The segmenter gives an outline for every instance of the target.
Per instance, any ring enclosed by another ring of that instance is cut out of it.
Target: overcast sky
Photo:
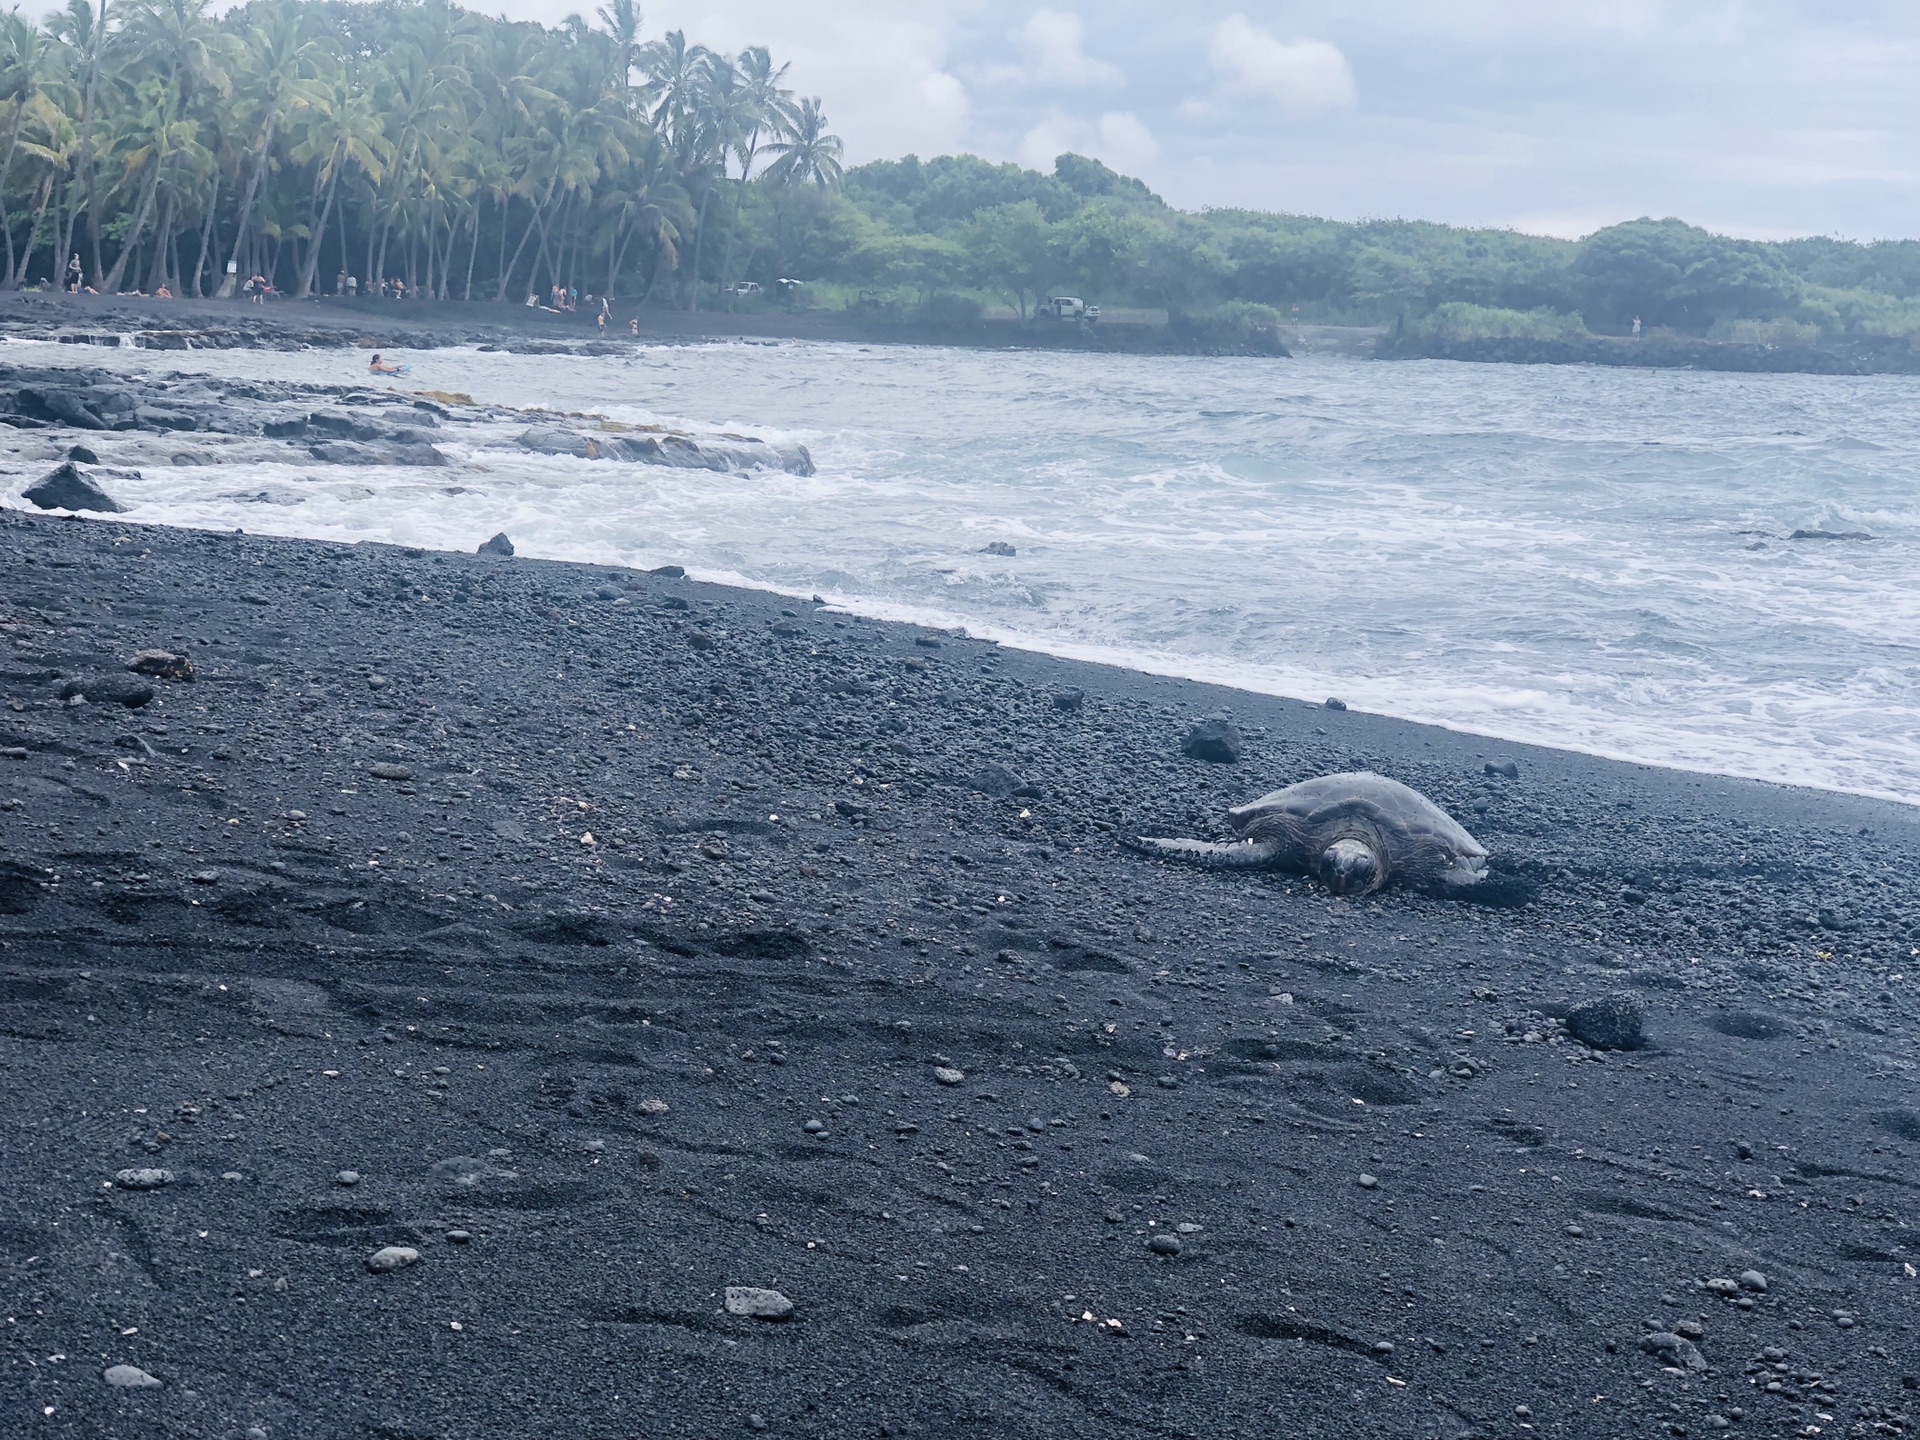
[[[1124,0],[1039,6],[996,0],[644,0],[649,38],[676,26],[710,47],[768,43],[800,93],[820,95],[852,161],[961,150],[1046,167],[1061,149],[1096,155],[1184,207],[1237,205],[1351,218],[1398,216],[1574,236],[1625,218],[1675,214],[1722,231],[1761,238],[1827,233],[1863,238],[1920,235],[1920,3],[1910,0],[1312,0],[1287,5],[1244,0]],[[562,0],[510,0],[509,14],[552,21],[575,7]]]

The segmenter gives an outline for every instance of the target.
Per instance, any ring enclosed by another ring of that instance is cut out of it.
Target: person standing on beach
[[[84,285],[84,273],[79,253],[74,252],[66,269],[67,289],[72,293],[79,294]]]
[[[1642,324],[1640,316],[1636,315],[1633,319],[1632,324],[1632,335],[1637,338],[1642,334]]]

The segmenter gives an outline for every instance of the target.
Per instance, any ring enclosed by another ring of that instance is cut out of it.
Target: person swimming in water
[[[397,375],[404,372],[405,367],[391,362],[384,362],[380,354],[376,353],[372,356],[368,369],[371,373],[387,375]]]

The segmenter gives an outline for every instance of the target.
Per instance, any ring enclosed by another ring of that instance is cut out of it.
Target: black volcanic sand
[[[5,1434],[25,1436],[389,1437],[666,1436],[1566,1436],[1903,1434],[1916,1410],[1915,985],[1920,812],[1879,802],[1636,767],[1019,653],[686,580],[596,567],[187,532],[7,512],[1,519],[0,837]],[[1424,787],[1539,890],[1524,908],[1473,907],[1398,891],[1346,902],[1289,877],[1182,871],[1122,850],[1117,826],[1217,834],[1228,803],[1311,774],[1368,765]],[[1644,1010],[1645,1048],[1590,1053],[1554,1017],[1612,995]],[[1226,712],[1247,736],[1241,764],[1183,759],[1188,723]],[[155,678],[142,708],[122,665],[152,645],[190,657],[194,680]],[[774,1287],[795,1307],[778,1323],[724,1313],[723,1286]],[[414,1247],[418,1263],[379,1275],[366,1262],[386,1245]],[[103,1370],[126,1363],[158,1387],[110,1389]],[[114,1183],[139,1167],[172,1175],[155,1190]]]

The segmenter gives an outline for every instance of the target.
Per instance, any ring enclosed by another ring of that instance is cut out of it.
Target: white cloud
[[[1130,112],[1107,112],[1101,116],[1098,125],[1098,157],[1125,173],[1133,173],[1157,160],[1161,153],[1161,147],[1147,126]]]
[[[1022,165],[1036,170],[1051,171],[1055,157],[1062,153],[1079,149],[1086,143],[1092,132],[1085,122],[1052,111],[1048,116],[1028,130],[1021,140],[1017,158]]]
[[[792,63],[785,83],[801,94],[823,97],[832,130],[845,140],[849,164],[913,152],[926,156],[966,149],[972,139],[972,108],[966,87],[949,65],[950,50],[963,21],[951,3],[903,6],[888,0],[836,0],[820,5],[795,5],[789,0],[644,0],[645,39],[682,28],[690,42],[733,52],[751,44],[767,44],[778,62]],[[589,9],[574,0],[502,0],[510,16],[556,24],[568,11]]]
[[[1244,14],[1234,13],[1214,29],[1210,45],[1210,60],[1225,90],[1272,99],[1288,111],[1301,114],[1351,107],[1355,100],[1354,76],[1344,54],[1331,42],[1306,39],[1283,43],[1248,20]]]
[[[1135,174],[1160,158],[1161,146],[1146,125],[1130,112],[1108,111],[1093,123],[1053,110],[1026,132],[1020,143],[1017,157],[1022,164],[1041,171],[1051,171],[1056,156],[1069,151],[1097,158],[1123,173]]]
[[[1034,12],[1023,27],[1011,36],[1021,47],[1026,77],[1034,83],[1061,88],[1078,89],[1119,83],[1123,77],[1115,66],[1087,55],[1084,45],[1084,26],[1078,14],[1044,9]]]

